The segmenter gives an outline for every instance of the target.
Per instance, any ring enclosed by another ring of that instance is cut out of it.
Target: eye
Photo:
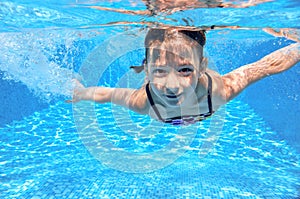
[[[185,76],[189,76],[194,70],[193,67],[189,66],[187,67],[181,67],[178,71],[181,75]]]
[[[167,75],[168,71],[163,69],[155,69],[151,72],[156,76],[161,77]]]

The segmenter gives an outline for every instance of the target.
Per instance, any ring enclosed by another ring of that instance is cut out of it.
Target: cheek
[[[158,90],[163,90],[164,88],[164,86],[160,83],[153,83],[153,86]]]
[[[151,81],[152,85],[156,88],[155,89],[159,90],[163,90],[164,88],[165,82],[165,78],[153,78]]]
[[[187,88],[191,88],[195,89],[197,84],[198,79],[197,78],[193,76],[194,77],[188,77],[182,78],[181,85],[183,87],[189,89]]]

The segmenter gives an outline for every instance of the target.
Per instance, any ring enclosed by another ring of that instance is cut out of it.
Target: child
[[[138,72],[145,71],[145,83],[140,89],[120,88],[94,87],[85,88],[78,80],[75,80],[76,84],[73,99],[67,102],[77,102],[81,100],[90,100],[101,103],[111,102],[128,108],[140,114],[147,114],[161,122],[170,123],[174,125],[188,124],[203,120],[210,116],[220,107],[235,97],[249,85],[267,76],[282,72],[290,68],[299,62],[300,58],[300,43],[295,43],[274,52],[268,55],[256,62],[241,67],[223,76],[212,70],[207,68],[207,59],[203,57],[203,50],[206,40],[204,31],[200,30],[191,30],[176,28],[155,28],[149,30],[145,39],[146,57],[142,67],[132,67]]]

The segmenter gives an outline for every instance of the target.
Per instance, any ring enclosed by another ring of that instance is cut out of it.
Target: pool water
[[[92,156],[79,138],[73,118],[71,105],[59,102],[42,111],[37,112],[21,121],[12,123],[1,129],[1,184],[0,188],[2,197],[7,198],[296,198],[299,190],[299,178],[295,176],[299,173],[299,154],[283,140],[247,105],[235,99],[226,107],[226,117],[223,130],[216,145],[207,156],[200,158],[198,152],[205,139],[201,134],[207,132],[207,126],[203,125],[199,133],[195,138],[185,154],[170,165],[162,169],[145,173],[129,173],[112,169],[104,165]],[[116,146],[129,150],[132,146],[121,143],[129,140],[133,135],[122,136],[123,131],[113,130],[108,130],[114,137],[108,138],[113,142],[118,139]],[[102,125],[110,125],[112,118],[102,117]],[[143,143],[148,146],[157,141],[155,136]],[[160,138],[162,144],[169,142],[170,138],[166,135],[158,135],[166,138]],[[106,106],[99,106],[97,112],[109,111]],[[136,141],[135,145],[142,145]],[[138,115],[134,117],[142,117]]]
[[[279,28],[291,28],[299,34],[299,2],[291,0],[287,1],[261,2],[246,8],[196,8],[178,12],[156,13],[152,16],[93,9],[89,6],[99,6],[111,8],[144,11],[146,7],[143,1],[98,1],[94,0],[28,1],[11,0],[0,2],[0,100],[0,198],[119,198],[202,198],[206,199],[259,198],[288,198],[295,199],[300,197],[300,140],[298,134],[300,126],[297,121],[300,109],[299,102],[299,64],[283,74],[268,78],[249,88],[238,97],[219,110],[214,116],[202,122],[187,126],[176,126],[164,125],[146,116],[137,114],[112,104],[95,104],[91,102],[81,102],[73,105],[63,102],[71,97],[69,81],[73,78],[78,78],[90,86],[94,85],[138,88],[143,82],[144,74],[136,74],[128,67],[141,64],[144,57],[143,40],[148,26],[154,26],[160,23],[165,25],[207,27],[214,25],[218,27],[229,26],[207,32],[207,42],[205,54],[209,60],[209,67],[224,74],[240,66],[256,61],[271,52],[294,42],[283,38],[275,38],[265,33],[262,28],[266,27]],[[222,1],[238,4],[246,1]]]

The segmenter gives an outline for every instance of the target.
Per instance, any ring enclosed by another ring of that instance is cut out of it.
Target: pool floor
[[[0,154],[0,198],[7,198],[104,198],[177,198],[203,198],[207,199],[224,198],[300,198],[299,154],[283,140],[246,104],[238,100],[234,100],[226,106],[226,115],[224,125],[215,146],[209,154],[200,158],[197,150],[202,142],[202,136],[196,136],[191,146],[183,155],[170,165],[155,171],[144,173],[130,173],[116,170],[104,165],[91,154],[82,142],[78,134],[73,117],[72,105],[59,102],[40,112],[37,112],[21,121],[15,122],[0,129],[0,139],[1,143]],[[109,119],[104,119],[101,123],[110,123]]]

